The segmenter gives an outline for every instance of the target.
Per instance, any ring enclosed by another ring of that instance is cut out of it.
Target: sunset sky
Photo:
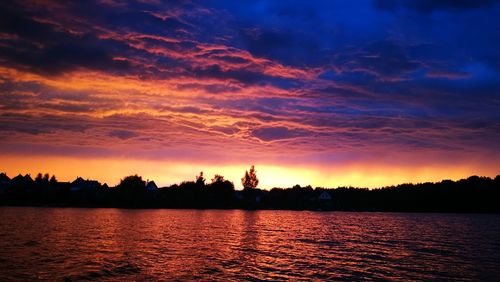
[[[331,187],[342,185],[375,187],[392,184],[462,178],[472,175],[496,176],[500,172],[500,4],[496,1],[408,1],[404,0],[344,1],[171,1],[140,0],[124,2],[115,0],[89,1],[34,1],[2,1],[0,12],[0,169],[12,177],[20,173],[50,172],[65,182],[81,176],[114,185],[125,175],[137,173],[163,186],[191,179],[202,169],[208,179],[218,172],[241,188],[240,178],[250,166],[255,165],[261,188],[288,187],[295,184]]]

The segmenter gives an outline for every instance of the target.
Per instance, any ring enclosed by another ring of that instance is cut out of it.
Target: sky
[[[240,178],[251,165],[255,165],[261,188],[288,187],[296,184],[329,187],[345,186],[374,187],[403,183],[465,178],[471,175],[494,176],[500,172],[500,1],[435,0],[281,1],[181,1],[136,0],[66,1],[27,0],[2,2],[0,13],[0,170],[8,174],[48,172],[65,181],[81,176],[114,185],[124,176],[137,173],[161,186],[192,179],[202,170],[208,178],[218,172],[241,188]]]

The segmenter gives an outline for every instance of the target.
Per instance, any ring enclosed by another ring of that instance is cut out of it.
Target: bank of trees
[[[202,172],[191,181],[186,181],[166,187],[158,188],[137,175],[125,176],[116,187],[108,187],[96,181],[86,180],[80,177],[72,182],[58,182],[54,176],[38,175],[33,179],[28,175],[20,175],[11,179],[5,174],[0,173],[0,205],[65,206],[88,207],[164,208],[190,208],[205,209],[209,208],[272,209],[315,210],[366,211],[448,212],[500,212],[500,176],[493,178],[473,176],[457,181],[446,180],[435,183],[405,184],[377,189],[342,187],[330,189],[295,186],[291,188],[274,188],[268,191],[256,188],[258,184],[255,168],[251,167],[241,179],[244,190],[235,190],[234,185],[219,174],[207,181]]]

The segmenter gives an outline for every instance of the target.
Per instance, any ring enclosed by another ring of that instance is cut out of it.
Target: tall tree
[[[243,178],[241,179],[244,189],[250,189],[255,188],[258,186],[259,180],[257,177],[255,167],[254,169],[254,165],[252,165],[249,171],[245,171],[245,174]]]

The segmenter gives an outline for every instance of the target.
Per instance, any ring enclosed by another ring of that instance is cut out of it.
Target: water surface
[[[500,215],[452,214],[363,213],[290,211],[146,210],[44,208],[0,207],[0,281],[37,279],[58,280],[188,280],[359,280],[363,278],[369,280],[389,279],[394,280],[500,280]]]

